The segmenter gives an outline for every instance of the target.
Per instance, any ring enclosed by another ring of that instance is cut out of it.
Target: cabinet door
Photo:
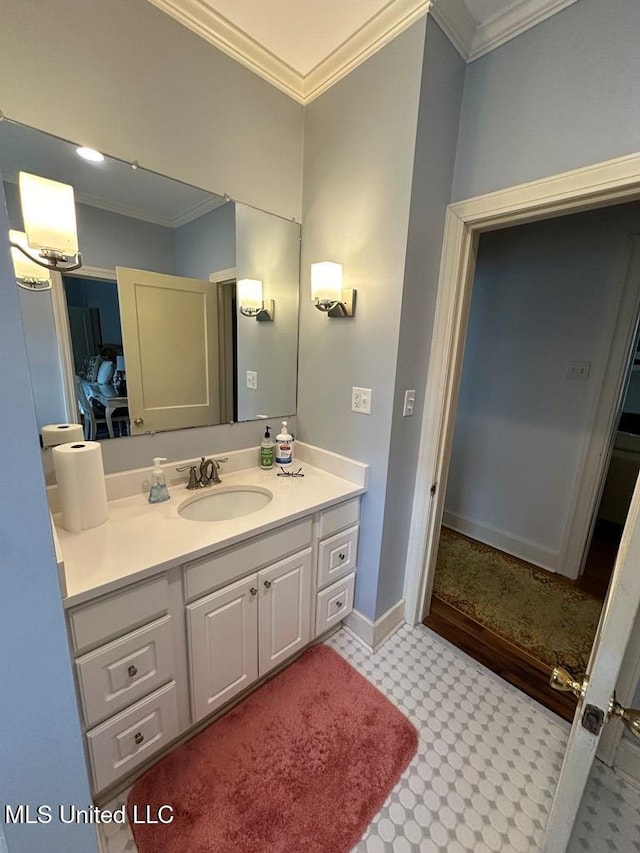
[[[258,609],[257,578],[255,574],[187,606],[190,655],[192,698],[194,721],[198,721],[214,711],[252,683],[258,676],[257,645],[257,613]]]
[[[311,548],[297,554],[263,570],[258,573],[258,585],[260,593],[259,632],[259,671],[261,676],[271,670],[308,643],[310,639]]]

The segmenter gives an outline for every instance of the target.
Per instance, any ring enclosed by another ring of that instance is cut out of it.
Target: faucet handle
[[[189,481],[187,487],[188,490],[194,490],[200,488],[203,484],[202,479],[198,477],[195,465],[185,465],[187,466],[177,467],[176,471],[182,472],[189,469]]]

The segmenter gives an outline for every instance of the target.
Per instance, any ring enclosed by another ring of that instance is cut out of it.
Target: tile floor
[[[373,655],[345,629],[337,633],[328,642],[411,719],[420,734],[418,752],[353,853],[538,853],[547,813],[551,803],[569,729],[569,725],[426,628],[404,626]],[[568,853],[640,853],[640,790],[627,784],[601,763],[596,761]],[[101,829],[104,853],[136,853],[128,826],[104,825]],[[127,791],[108,806],[115,807],[126,800]]]

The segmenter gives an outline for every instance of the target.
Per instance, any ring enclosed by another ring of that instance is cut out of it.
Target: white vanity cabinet
[[[131,774],[199,723],[342,620],[352,610],[358,538],[359,500],[358,496],[245,539],[207,555],[157,572],[147,578],[68,609],[68,626],[94,793],[101,793]]]
[[[318,522],[318,553],[316,579],[315,618],[314,636],[319,636],[341,621],[353,608],[359,527],[359,516],[360,506],[359,497],[340,504],[321,513]]]
[[[187,606],[192,701],[194,721],[203,719],[307,644],[310,638],[311,547],[246,577]]]
[[[310,516],[184,566],[185,597],[187,601],[187,620],[192,708],[194,721],[201,720],[306,645],[311,637],[311,599],[313,523]]]
[[[131,772],[174,740],[186,723],[184,666],[179,666],[180,648],[176,648],[175,637],[181,634],[175,623],[182,615],[172,604],[170,576],[165,573],[144,583],[137,584],[69,611],[70,635],[94,791],[104,790],[122,776]]]

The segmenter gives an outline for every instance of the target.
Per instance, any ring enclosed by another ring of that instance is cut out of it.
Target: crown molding
[[[299,73],[206,4],[205,0],[148,0],[154,5],[300,103],[305,104],[313,100],[430,10],[433,0],[392,0],[373,17],[317,66],[305,75]]]
[[[469,56],[469,61],[475,60],[571,5],[578,0],[519,0],[506,9],[477,25],[476,31]]]
[[[431,12],[432,17],[440,27],[464,60],[469,61],[476,29],[476,22],[463,0],[434,0]]]
[[[154,5],[252,71],[300,103],[304,103],[303,84],[303,76],[206,4],[203,0],[148,0]]]
[[[105,199],[95,195],[74,190],[75,200],[79,203],[123,216],[172,229],[180,227],[223,205],[228,199],[214,194],[168,218],[152,213],[147,210]],[[18,172],[4,170],[0,175],[0,181],[18,185]]]
[[[303,78],[303,103],[307,104],[325,91],[419,19],[427,14],[433,8],[433,0],[392,0]]]
[[[373,17],[307,74],[301,74],[209,6],[205,0],[148,0],[154,5],[301,104],[308,104],[424,15],[430,13],[466,62],[471,62],[572,4],[578,0],[514,0],[510,6],[484,21],[477,22],[463,0],[391,0]]]

